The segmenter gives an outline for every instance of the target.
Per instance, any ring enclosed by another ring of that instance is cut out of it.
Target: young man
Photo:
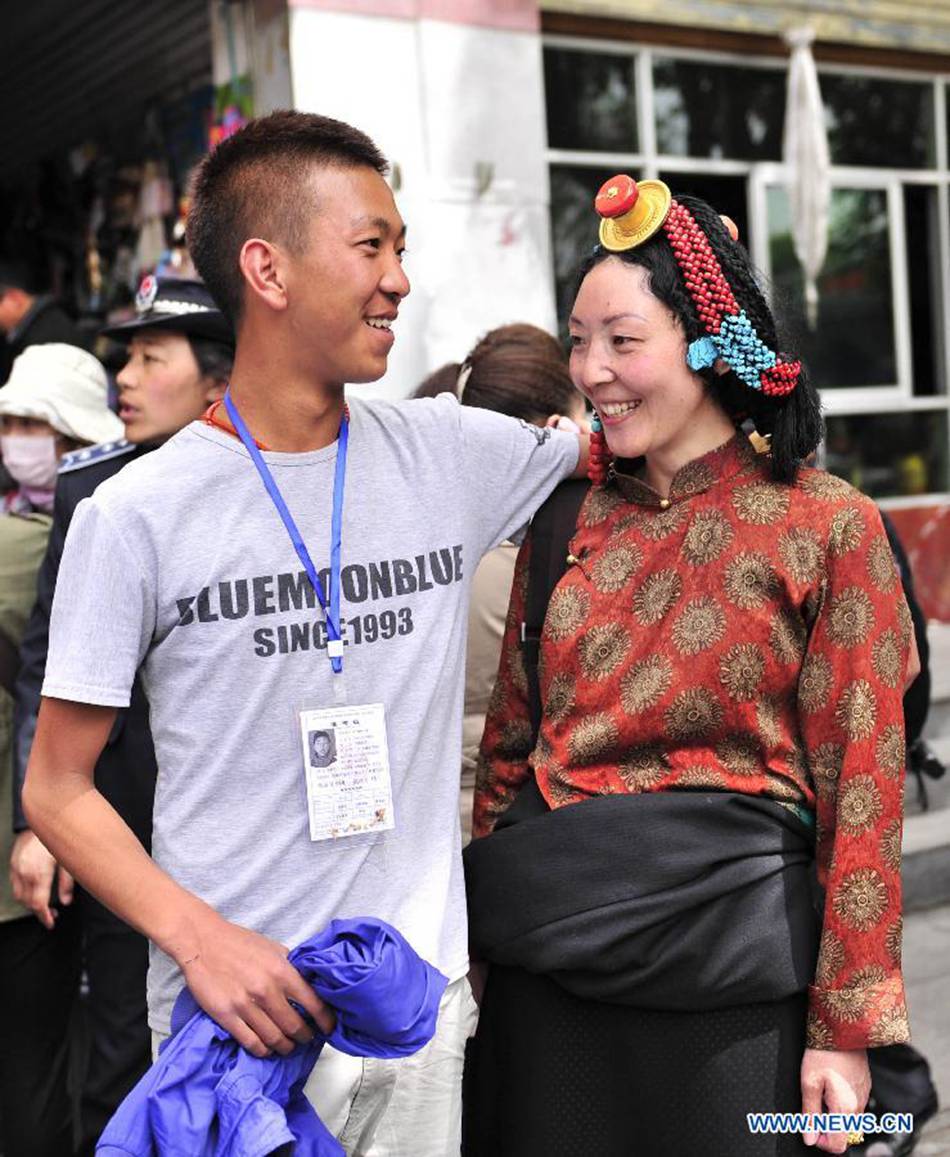
[[[383,176],[387,164],[367,136],[341,123],[299,113],[278,113],[250,124],[205,158],[194,185],[188,238],[195,265],[238,332],[229,408],[190,428],[101,488],[75,515],[60,572],[42,706],[24,796],[33,829],[80,881],[151,940],[150,1024],[162,1035],[183,982],[205,1009],[253,1053],[287,1052],[311,1033],[292,1000],[326,1029],[333,1018],[286,960],[287,949],[335,917],[373,915],[386,919],[449,978],[435,1038],[418,1056],[397,1062],[359,1061],[325,1049],[309,1083],[318,1110],[349,1152],[444,1157],[459,1150],[460,1075],[465,1040],[473,1026],[457,804],[466,605],[470,580],[480,556],[522,525],[555,484],[578,466],[578,439],[444,400],[344,405],[343,384],[373,381],[384,373],[400,303],[410,289],[402,265],[405,229]],[[92,784],[92,767],[142,665],[159,767],[151,860]],[[326,769],[309,767],[308,734],[334,728],[337,759]]]
[[[335,755],[330,732],[321,730],[311,733],[310,738],[311,749],[310,760],[311,767],[326,767],[335,760]]]

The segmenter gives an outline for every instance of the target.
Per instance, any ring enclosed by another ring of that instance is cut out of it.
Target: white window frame
[[[900,181],[883,171],[833,168],[830,175],[833,189],[880,190],[887,196],[889,258],[891,270],[890,296],[894,328],[895,379],[892,383],[847,387],[829,387],[822,390],[822,398],[829,412],[848,412],[877,410],[891,402],[907,401],[913,398],[909,293],[907,277],[904,210]],[[754,166],[749,183],[750,228],[753,261],[770,282],[772,277],[770,248],[768,243],[767,188],[783,186],[788,175],[785,166],[773,163],[761,163]]]

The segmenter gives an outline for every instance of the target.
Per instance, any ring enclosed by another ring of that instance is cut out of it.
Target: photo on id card
[[[303,766],[306,780],[310,837],[313,842],[394,829],[394,820],[388,747],[383,703],[299,710],[298,717]]]

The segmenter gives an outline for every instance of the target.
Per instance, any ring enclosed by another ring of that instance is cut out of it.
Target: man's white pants
[[[338,1138],[348,1157],[458,1157],[461,1145],[461,1100],[462,1072],[466,1040],[474,1034],[478,1013],[467,977],[451,983],[442,996],[435,1035],[423,1049],[409,1057],[389,1060],[354,1057],[325,1045],[303,1090],[328,1130]],[[153,1057],[165,1034],[153,1033]]]
[[[436,1032],[430,1043],[413,1056],[392,1060],[352,1057],[328,1046],[323,1049],[304,1090],[324,1124],[340,1141],[349,1157],[459,1157],[461,1142],[461,1083],[466,1040],[475,1032],[477,1009],[467,977],[448,985],[440,1005]]]

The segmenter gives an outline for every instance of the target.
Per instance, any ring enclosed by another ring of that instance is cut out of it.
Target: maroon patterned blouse
[[[520,644],[530,539],[519,556],[497,683],[486,721],[475,798],[475,835],[486,835],[532,770],[549,805],[557,808],[595,795],[702,787],[762,795],[815,815],[818,877],[827,894],[822,941],[809,1007],[808,1045],[847,1049],[904,1041],[909,1038],[900,965],[901,921],[900,865],[904,755],[902,699],[912,625],[892,554],[875,505],[844,482],[819,470],[803,469],[792,487],[771,482],[766,462],[741,435],[678,471],[666,500],[639,479],[619,474],[604,488],[591,489],[580,514],[569,567],[551,597],[543,630],[540,675],[544,719],[533,751]]]

